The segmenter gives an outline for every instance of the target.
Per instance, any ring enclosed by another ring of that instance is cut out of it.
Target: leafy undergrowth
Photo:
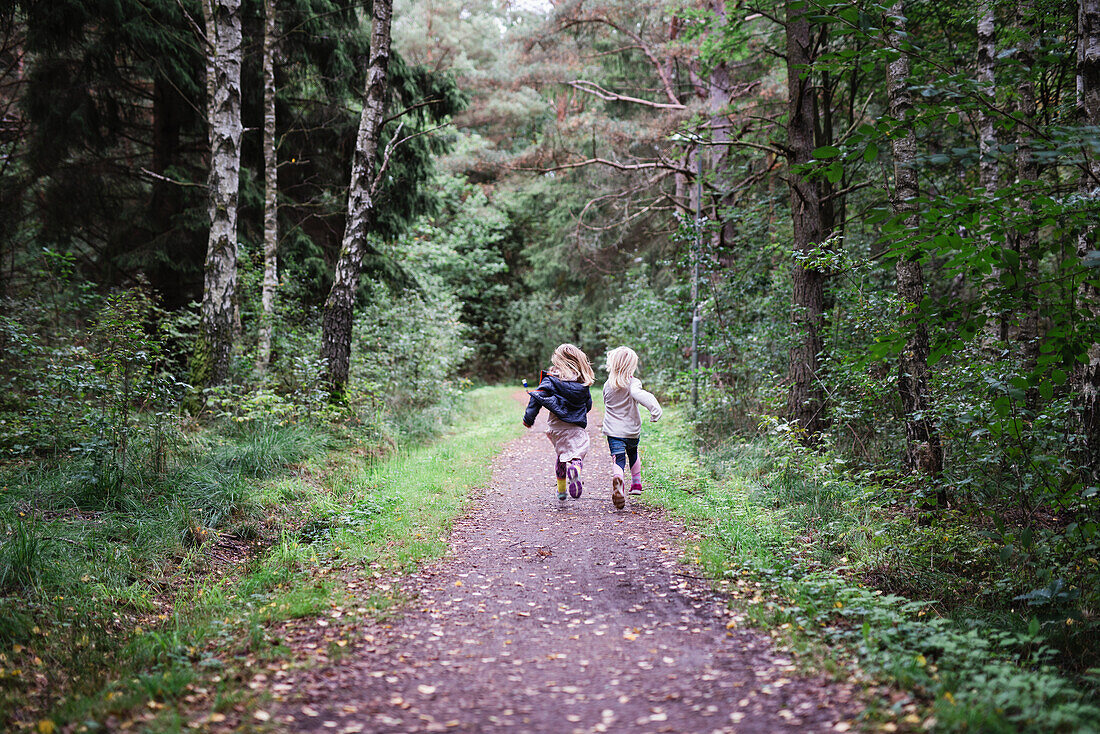
[[[688,552],[711,578],[743,601],[745,613],[757,624],[804,650],[816,665],[841,675],[858,675],[901,691],[870,717],[869,727],[957,732],[1092,732],[1100,726],[1095,669],[1074,673],[1065,630],[1087,625],[1058,611],[1041,617],[1021,600],[995,614],[989,591],[989,557],[998,557],[987,534],[958,517],[928,527],[875,501],[878,490],[807,474],[807,462],[763,460],[763,454],[787,449],[758,443],[728,448],[699,462],[688,430],[675,409],[644,438],[647,502],[669,509],[698,531],[700,541]]]
[[[143,731],[176,731],[207,724],[261,723],[266,718],[250,690],[288,665],[294,643],[320,649],[319,659],[339,657],[356,619],[382,617],[397,602],[395,577],[444,552],[451,521],[465,507],[472,489],[488,481],[490,457],[519,429],[508,389],[483,387],[462,397],[456,411],[465,422],[433,443],[400,449],[383,458],[345,433],[339,437],[306,428],[238,428],[227,434],[199,434],[177,464],[148,481],[100,486],[69,471],[12,467],[4,478],[0,506],[0,590],[0,728],[91,731],[136,727]],[[91,485],[99,494],[92,503],[81,499]]]

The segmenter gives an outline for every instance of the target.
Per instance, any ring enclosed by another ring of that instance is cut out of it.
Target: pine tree
[[[794,168],[812,162],[815,146],[815,128],[817,112],[816,93],[809,68],[814,60],[814,45],[806,2],[786,0],[786,22],[787,110],[787,157],[794,252],[807,258],[826,238],[820,194],[816,183]],[[826,422],[825,397],[819,377],[819,356],[823,347],[822,331],[824,324],[824,275],[819,268],[800,259],[792,268],[792,324],[795,342],[790,351],[787,415],[810,437],[822,430]]]

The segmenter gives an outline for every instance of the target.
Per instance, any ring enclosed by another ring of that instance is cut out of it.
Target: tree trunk
[[[812,61],[811,34],[804,3],[788,0],[786,13],[788,99],[787,154],[794,251],[806,255],[825,238],[819,193],[815,184],[794,171],[795,167],[811,161],[815,138],[814,118],[816,114],[815,93],[807,68]],[[825,427],[825,398],[818,376],[819,356],[822,350],[822,334],[824,323],[824,274],[799,262],[793,266],[792,326],[795,342],[790,350],[787,417],[799,425],[810,439]]]
[[[275,293],[278,286],[277,253],[278,235],[278,195],[276,137],[276,94],[274,68],[276,22],[275,0],[265,0],[265,23],[263,47],[264,113],[263,143],[265,168],[264,246],[264,273],[262,287],[262,313],[260,319],[257,354],[257,369],[261,372],[266,371],[271,359]]]
[[[1019,260],[1019,271],[1016,286],[1021,298],[1020,308],[1021,314],[1017,341],[1021,344],[1020,367],[1025,374],[1031,373],[1036,367],[1039,355],[1039,319],[1036,286],[1038,279],[1038,228],[1033,220],[1032,189],[1038,178],[1038,166],[1032,151],[1030,130],[1024,125],[1018,125],[1016,133],[1016,171],[1019,188],[1020,226],[1014,237]],[[1036,118],[1036,96],[1032,70],[1034,59],[1035,18],[1032,0],[1019,0],[1016,6],[1016,18],[1022,41],[1017,53],[1023,75],[1018,88],[1018,117],[1027,124],[1034,123]],[[1028,390],[1028,404],[1033,407],[1038,398],[1037,389]]]
[[[894,3],[889,12],[890,46],[899,51],[899,57],[887,65],[887,88],[890,114],[903,132],[892,140],[894,171],[894,189],[891,203],[895,217],[903,223],[905,243],[896,263],[896,286],[901,308],[901,323],[906,335],[906,344],[899,358],[898,387],[905,419],[906,443],[906,463],[909,469],[935,477],[942,471],[943,453],[940,438],[930,415],[931,403],[928,387],[929,337],[927,327],[919,309],[924,296],[924,283],[918,248],[910,243],[916,240],[920,221],[917,205],[918,185],[915,165],[916,143],[912,125],[907,121],[912,105],[909,84],[909,57],[904,51],[905,27],[904,8],[900,1]]]
[[[707,109],[710,144],[708,164],[711,172],[711,180],[716,192],[713,203],[713,221],[718,224],[711,237],[715,255],[733,244],[734,227],[728,215],[728,209],[731,205],[731,192],[732,186],[729,173],[729,157],[733,126],[729,118],[733,84],[728,67],[723,61],[714,65],[709,72],[706,83],[707,95]],[[720,23],[726,24],[726,0],[711,0],[710,8]]]
[[[384,106],[388,82],[387,73],[390,50],[390,29],[392,14],[392,0],[374,0],[373,9],[371,49],[366,92],[352,165],[346,226],[339,258],[336,264],[332,288],[325,304],[323,316],[321,354],[327,365],[327,379],[333,398],[342,399],[346,389],[349,369],[354,302],[366,246],[366,239],[373,214],[372,188],[374,181],[377,149],[383,122]]]
[[[977,76],[980,92],[992,108],[996,101],[995,70],[996,48],[995,19],[992,0],[985,0],[980,7],[977,25]],[[987,107],[980,107],[979,112],[979,180],[987,201],[992,201],[1001,184],[999,167],[994,113]],[[993,343],[1007,340],[1003,315],[993,304],[993,298],[1000,285],[1002,269],[995,266],[985,280],[982,310],[986,318],[984,330],[987,347]],[[982,217],[984,226],[983,243],[987,251],[992,251],[995,246],[989,230],[993,220],[987,215]]]
[[[208,181],[211,223],[204,273],[204,292],[200,315],[200,333],[192,363],[192,382],[197,386],[218,385],[227,378],[233,340],[236,279],[237,215],[241,134],[241,78],[242,38],[239,0],[203,0],[209,58],[208,63],[208,111],[211,157]]]
[[[1080,121],[1083,126],[1100,126],[1100,0],[1080,0],[1078,7],[1078,59],[1077,84]],[[1100,344],[1092,342],[1088,350],[1088,361],[1078,368],[1076,378],[1084,452],[1083,461],[1091,473],[1093,481],[1100,480]],[[1100,319],[1100,289],[1097,285],[1098,271],[1085,267],[1085,276],[1078,289],[1079,304],[1078,313],[1091,330]],[[1100,161],[1086,149],[1086,164],[1080,183],[1081,197],[1093,199],[1100,195]],[[1088,226],[1079,236],[1077,245],[1078,255],[1084,262],[1090,251],[1096,250],[1096,226]]]

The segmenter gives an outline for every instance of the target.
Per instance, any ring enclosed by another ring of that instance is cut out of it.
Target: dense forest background
[[[1078,688],[1094,691],[1100,659],[1100,535],[1100,250],[1100,4],[1092,0],[850,2],[685,0],[400,0],[394,4],[384,87],[373,87],[380,5],[339,0],[9,0],[0,4],[0,443],[7,494],[0,517],[0,593],[10,609],[48,588],[44,531],[26,513],[135,513],[152,503],[182,508],[165,536],[181,547],[235,516],[234,499],[211,505],[200,486],[178,500],[165,479],[207,430],[218,435],[326,423],[382,451],[431,434],[454,397],[471,384],[534,378],[557,343],[576,342],[597,365],[609,349],[624,343],[639,351],[646,388],[684,406],[702,460],[716,475],[739,462],[768,478],[765,505],[803,507],[802,526],[830,558],[846,558],[869,586],[914,599],[935,599],[943,615],[991,621],[1022,636],[1004,643],[1005,653],[1055,668]],[[344,372],[334,374],[333,348],[341,278],[351,283]],[[223,49],[218,23],[236,22],[236,56]],[[363,158],[362,133],[376,101],[377,137]],[[363,217],[348,215],[358,191],[369,191]],[[0,640],[21,640],[20,624],[3,622]],[[338,277],[351,245],[358,269]],[[219,122],[236,105],[237,123]]]

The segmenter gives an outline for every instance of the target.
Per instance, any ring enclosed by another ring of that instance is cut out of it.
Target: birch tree
[[[802,257],[792,267],[792,323],[795,341],[790,350],[788,379],[790,384],[787,413],[810,437],[825,427],[825,396],[818,376],[819,356],[823,348],[824,304],[824,274],[805,260],[827,236],[823,224],[821,198],[816,184],[794,168],[812,162],[815,142],[816,95],[809,69],[814,57],[813,42],[806,3],[795,0],[786,0],[787,74],[788,96],[787,155],[794,252]]]
[[[896,262],[896,288],[901,310],[901,322],[907,339],[898,360],[898,389],[905,421],[906,449],[906,464],[912,470],[936,477],[943,468],[943,453],[940,438],[930,415],[931,404],[928,382],[929,335],[927,326],[919,311],[924,297],[924,282],[919,250],[912,243],[917,237],[920,221],[917,203],[918,189],[916,162],[916,142],[910,117],[912,102],[909,86],[910,62],[905,48],[907,35],[903,4],[898,0],[888,11],[887,24],[890,46],[898,56],[887,64],[887,89],[890,114],[897,127],[892,137],[894,184],[891,200],[893,214],[903,228],[903,243]]]
[[[265,18],[263,49],[264,111],[263,142],[265,176],[264,237],[264,271],[261,302],[262,308],[258,340],[257,367],[260,372],[265,371],[271,359],[272,337],[275,293],[278,285],[277,247],[278,243],[278,178],[277,173],[275,89],[274,63],[276,22],[275,0],[264,0]]]
[[[210,168],[208,179],[210,230],[204,268],[204,289],[200,315],[200,330],[192,365],[192,383],[200,386],[221,384],[227,377],[232,347],[235,318],[237,221],[241,134],[241,83],[242,37],[239,0],[202,0],[208,54],[207,73]]]
[[[1078,44],[1077,99],[1081,124],[1095,129],[1100,123],[1100,0],[1080,0],[1078,6]],[[1081,428],[1085,446],[1085,460],[1095,477],[1100,476],[1100,344],[1093,342],[1088,349],[1087,362],[1079,367],[1077,377],[1078,398],[1081,406]],[[1100,291],[1097,286],[1096,271],[1088,268],[1090,253],[1096,250],[1095,226],[1088,226],[1080,234],[1077,244],[1077,254],[1086,267],[1086,275],[1078,289],[1079,311],[1088,325],[1095,324],[1100,318]],[[1086,201],[1096,199],[1100,188],[1100,162],[1095,151],[1084,145],[1086,159],[1079,187],[1081,197]]]
[[[1021,313],[1018,335],[1022,346],[1022,370],[1027,374],[1035,368],[1039,354],[1039,319],[1036,289],[1038,280],[1038,228],[1034,220],[1034,208],[1032,201],[1038,182],[1039,175],[1037,162],[1032,149],[1031,131],[1036,121],[1036,93],[1032,67],[1035,61],[1035,10],[1032,0],[1020,0],[1016,5],[1016,22],[1022,39],[1017,52],[1022,76],[1017,88],[1017,114],[1021,123],[1017,123],[1015,161],[1017,178],[1020,191],[1018,200],[1020,225],[1014,234],[1018,263],[1017,289],[1021,299],[1020,309]],[[1029,390],[1028,402],[1033,404],[1037,396],[1034,390]]]
[[[355,296],[367,247],[366,239],[374,212],[376,154],[383,123],[388,84],[388,65],[390,54],[390,34],[392,15],[392,0],[376,0],[373,4],[371,47],[364,102],[352,165],[345,230],[330,292],[325,303],[323,316],[321,354],[327,364],[327,379],[333,397],[339,398],[344,394],[348,377]]]
[[[992,0],[984,0],[979,7],[979,14],[977,22],[977,55],[976,64],[979,94],[983,95],[988,104],[981,107],[978,112],[979,152],[979,180],[987,202],[992,202],[1000,185],[1000,175],[998,158],[994,108],[996,93],[996,27]],[[1004,341],[1007,336],[1003,331],[1003,316],[998,309],[992,307],[993,293],[1000,283],[1001,268],[994,267],[985,281],[983,310],[986,316],[985,333],[988,341]],[[983,234],[984,247],[991,252],[994,246],[993,238],[989,228],[993,223],[987,214],[983,219],[987,231]]]

